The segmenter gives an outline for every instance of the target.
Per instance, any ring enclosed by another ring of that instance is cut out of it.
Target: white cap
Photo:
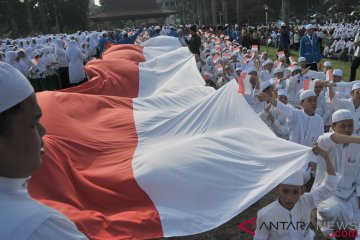
[[[299,64],[301,62],[306,62],[306,58],[304,57],[299,57],[298,60]]]
[[[352,87],[352,91],[358,89],[360,89],[360,82],[355,83]]]
[[[246,72],[248,74],[252,73],[253,72],[257,72],[257,70],[253,67],[251,67],[247,69]]]
[[[341,109],[336,111],[332,114],[332,123],[334,123],[345,120],[353,120],[353,113],[350,111],[345,109]]]
[[[291,72],[294,72],[296,70],[301,70],[301,67],[296,65],[296,66],[291,67]]]
[[[281,24],[282,28],[284,26],[286,26],[286,24],[287,23],[283,22]]]
[[[231,55],[231,57],[236,56],[237,57],[238,56],[236,52],[233,52]]]
[[[309,25],[306,25],[305,29],[307,30],[316,28],[311,24],[307,24]]]
[[[241,67],[238,67],[234,70],[237,71],[242,71]]]
[[[16,105],[24,100],[30,96],[34,91],[34,90],[27,78],[20,72],[16,69],[10,65],[6,63],[0,62],[0,113]]]
[[[263,67],[268,64],[273,64],[273,61],[271,59],[267,59],[262,65]]]
[[[285,72],[284,71],[284,69],[279,67],[274,69],[274,74],[281,73]]]
[[[160,26],[155,26],[154,30],[160,30]]]
[[[300,94],[300,101],[302,101],[307,98],[312,97],[316,97],[316,95],[314,91],[308,90],[304,90],[306,91],[302,91]]]
[[[287,98],[287,91],[284,89],[279,89],[277,93],[278,93],[278,96],[286,96]]]
[[[216,54],[216,50],[214,49],[212,49],[211,52],[211,54]]]
[[[289,185],[302,186],[304,185],[304,176],[302,172],[300,171],[296,171],[296,172],[292,174],[284,180],[281,184]]]
[[[122,30],[121,35],[123,35],[123,36],[127,34],[127,31],[123,31]]]
[[[333,76],[338,76],[342,77],[343,75],[343,71],[340,69],[334,69],[333,74]]]
[[[328,61],[325,61],[324,64],[325,67],[332,67],[332,62]]]
[[[267,80],[269,81],[262,82],[260,86],[260,91],[262,92],[267,88],[273,85],[273,82],[271,80]]]

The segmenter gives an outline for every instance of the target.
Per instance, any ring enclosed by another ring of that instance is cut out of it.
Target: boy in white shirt
[[[321,155],[326,166],[326,174],[325,181],[319,186],[315,188],[312,192],[303,194],[304,177],[302,172],[298,171],[291,175],[280,184],[277,186],[278,199],[262,209],[258,212],[256,223],[256,228],[254,240],[279,240],[302,239],[307,239],[309,240],[314,238],[314,232],[309,228],[311,212],[318,204],[320,202],[332,196],[335,192],[338,181],[334,168],[327,152],[316,145],[312,149],[315,155]]]

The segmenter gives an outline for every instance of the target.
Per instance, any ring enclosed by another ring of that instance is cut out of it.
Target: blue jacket
[[[312,36],[313,42],[312,44],[308,35],[304,35],[300,40],[300,57],[305,57],[308,64],[316,62],[316,63],[320,62],[321,58],[319,41],[318,40],[317,36],[315,35]]]
[[[113,41],[113,43],[120,44],[134,44],[135,41],[137,37],[143,30],[143,29],[144,28],[140,27],[135,34],[129,37],[126,37],[117,41]]]

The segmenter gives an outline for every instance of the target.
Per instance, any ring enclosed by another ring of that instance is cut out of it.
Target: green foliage
[[[73,32],[79,30],[86,30],[88,27],[89,0],[28,0],[33,25],[29,24],[25,3],[18,0],[5,0],[0,2],[0,22],[2,23],[0,27],[0,34],[4,35],[10,32],[12,37],[23,36],[39,33]],[[12,13],[8,8],[12,7]],[[33,29],[28,29],[30,25]]]

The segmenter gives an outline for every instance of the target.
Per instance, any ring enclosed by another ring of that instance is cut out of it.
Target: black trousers
[[[355,80],[356,76],[356,71],[360,64],[360,57],[355,57],[353,60],[351,67],[350,80],[350,82]]]
[[[306,67],[310,67],[310,70],[318,71],[317,64],[318,63],[312,63],[310,64],[306,64]]]

